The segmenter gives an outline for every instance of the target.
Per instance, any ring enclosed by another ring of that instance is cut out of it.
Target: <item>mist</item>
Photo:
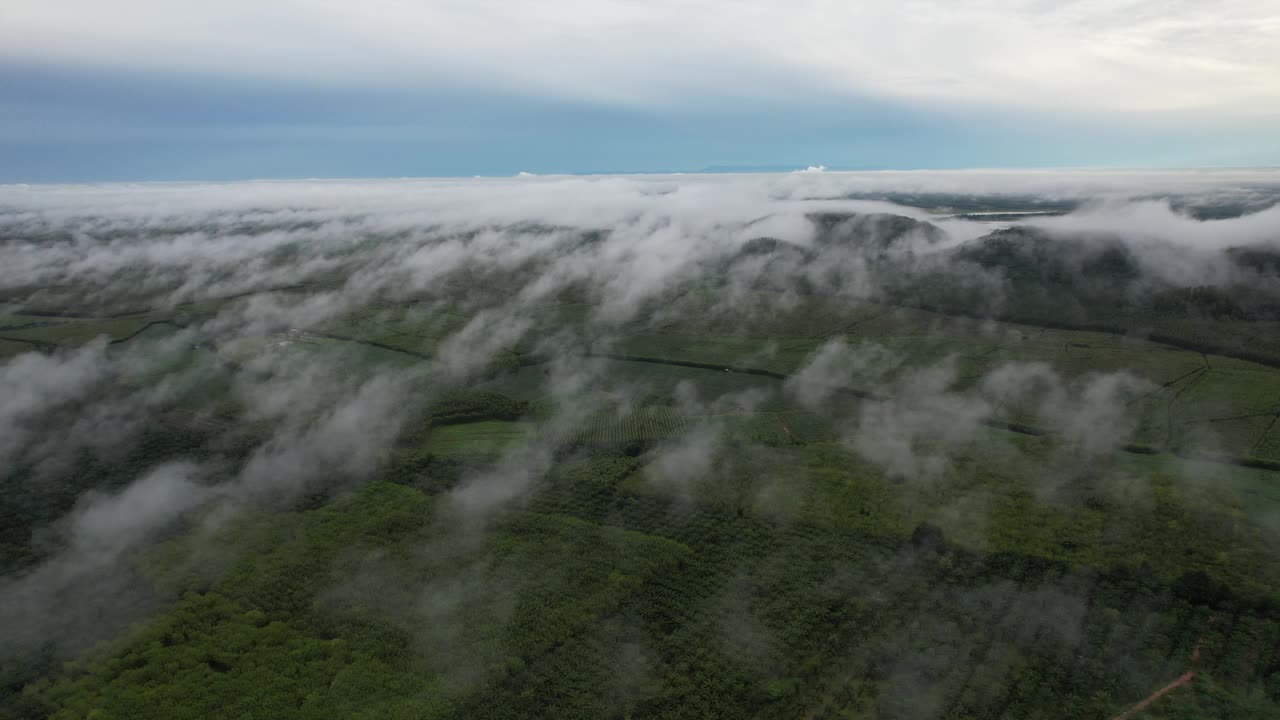
[[[4,465],[3,662],[16,687],[61,688],[75,673],[40,680],[27,669],[77,659],[92,665],[175,609],[224,600],[307,637],[396,644],[387,667],[424,668],[441,709],[483,708],[492,687],[530,687],[577,643],[610,658],[602,712],[694,706],[695,690],[675,682],[685,664],[713,661],[670,648],[709,643],[725,656],[697,672],[733,678],[751,707],[800,712],[820,671],[796,660],[804,643],[867,684],[867,700],[891,717],[942,717],[948,707],[994,708],[1001,700],[981,687],[961,700],[947,667],[970,657],[991,684],[1020,671],[1016,656],[1048,667],[1099,650],[1088,633],[1124,634],[1113,703],[1176,668],[1138,652],[1159,634],[1150,616],[1196,595],[1200,575],[1238,590],[1233,607],[1263,608],[1280,569],[1258,549],[1278,528],[1250,518],[1234,491],[1276,470],[1275,398],[1263,393],[1280,363],[1280,176],[1275,171],[846,173],[824,171],[777,175],[619,176],[0,187],[0,465]],[[1211,549],[1163,558],[1153,536],[1212,536]],[[1131,601],[1089,599],[1129,581],[1129,572],[1148,579]],[[678,613],[655,599],[666,574],[683,578]],[[254,562],[287,565],[293,574],[255,586]],[[894,604],[902,611],[867,635],[853,629]],[[815,640],[828,612],[835,641]],[[573,604],[561,606],[560,587],[578,587]],[[1115,625],[1109,611],[1139,619]]]

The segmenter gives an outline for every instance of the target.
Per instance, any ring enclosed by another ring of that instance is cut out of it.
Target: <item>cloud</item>
[[[782,4],[760,0],[738,4],[602,1],[583,7],[566,3],[524,7],[492,2],[407,4],[390,0],[374,0],[358,7],[316,0],[293,4],[288,12],[242,0],[179,10],[154,0],[127,0],[109,8],[83,0],[56,5],[22,0],[10,4],[1,40],[9,56],[29,61],[182,69],[192,72],[277,77],[318,83],[490,88],[624,105],[691,102],[707,97],[885,96],[927,102],[1149,112],[1204,111],[1231,116],[1273,114],[1278,108],[1272,83],[1280,67],[1279,16],[1266,0],[1233,0],[1213,4],[1143,0],[1119,4],[1079,2],[1048,4],[1027,0],[997,5],[926,0],[905,14],[897,4],[881,1],[852,4],[821,0]]]
[[[949,469],[948,456],[958,447],[970,444],[978,437],[982,422],[992,415],[992,407],[982,399],[956,389],[958,375],[956,365],[950,359],[936,365],[912,369],[899,376],[892,385],[894,393],[888,401],[868,403],[860,412],[847,440],[850,446],[863,457],[885,468],[892,477],[930,483]]]
[[[1053,238],[1115,236],[1149,276],[1185,284],[1232,279],[1201,259],[1232,245],[1274,241],[1275,209],[1226,220],[1200,221],[1178,211],[1167,196],[1204,193],[1228,199],[1275,192],[1277,172],[1166,173],[1038,172],[851,173],[827,172],[776,175],[492,178],[449,180],[262,182],[192,185],[0,187],[0,288],[11,303],[86,304],[98,311],[198,301],[162,350],[216,346],[179,369],[160,368],[146,351],[99,341],[62,353],[20,355],[0,363],[0,465],[123,447],[176,404],[229,412],[242,436],[217,430],[177,461],[131,471],[114,487],[83,495],[48,532],[60,540],[24,575],[0,583],[34,638],[54,632],[53,600],[85,587],[128,588],[124,557],[205,502],[219,498],[287,506],[311,492],[337,492],[376,475],[403,430],[442,392],[480,379],[482,365],[520,358],[522,390],[563,400],[544,411],[542,434],[462,473],[442,494],[440,506],[477,531],[536,492],[561,456],[554,439],[601,413],[621,416],[653,395],[670,396],[683,416],[700,418],[691,432],[646,449],[640,481],[676,497],[746,508],[802,502],[788,476],[754,477],[767,453],[743,451],[715,416],[755,411],[785,397],[836,421],[846,446],[895,476],[933,482],[946,476],[951,460],[1012,407],[1059,436],[1077,457],[1104,458],[1135,430],[1127,401],[1153,388],[1125,373],[1068,378],[1039,363],[1000,363],[976,377],[962,377],[957,359],[920,362],[886,344],[815,339],[854,331],[843,323],[820,328],[796,344],[817,348],[789,379],[766,390],[671,388],[582,354],[615,351],[637,333],[672,324],[690,330],[688,351],[813,300],[876,297],[886,282],[875,270],[936,270],[952,251],[996,227],[889,202],[886,194],[997,193],[1088,201],[1079,212],[1027,222]],[[320,336],[330,332],[360,341],[417,343],[407,367],[341,354],[370,347]],[[951,277],[958,286],[1000,290],[999,273],[961,262]],[[794,361],[801,353],[763,343],[733,360],[753,367]],[[752,290],[772,281],[780,288],[762,301]],[[67,624],[78,633],[99,604]],[[423,601],[449,609],[454,592]],[[879,400],[852,400],[847,389],[872,392]]]
[[[882,379],[894,372],[901,364],[903,359],[882,346],[875,344],[853,348],[843,340],[837,339],[826,342],[808,358],[804,365],[786,381],[787,388],[803,406],[813,410],[820,410],[838,391],[851,389],[868,392],[870,388],[878,387]]]
[[[193,481],[194,466],[187,464],[171,464],[158,467],[116,494],[107,494],[95,490],[84,494],[69,517],[70,554],[82,557],[100,557],[104,560],[114,559],[126,550],[135,547],[151,533],[170,522],[179,514],[198,506],[210,497],[210,489]]]
[[[1072,457],[1101,461],[1131,440],[1139,424],[1131,403],[1156,389],[1153,383],[1123,371],[1067,378],[1044,362],[1011,362],[998,364],[963,382],[955,355],[920,364],[917,359],[873,342],[851,346],[841,339],[822,344],[786,382],[786,389],[803,406],[839,419],[846,444],[864,458],[884,468],[891,477],[929,483],[949,472],[951,459],[979,441],[989,455],[998,440],[991,435],[988,424],[1014,421],[1031,423],[1040,432],[1052,433]],[[847,403],[849,389],[867,393],[874,390],[856,406]]]
[[[251,454],[235,481],[239,496],[287,503],[309,491],[329,492],[367,478],[380,467],[409,413],[424,404],[424,399],[413,400],[407,377],[394,373],[380,374],[352,388],[352,380],[338,377],[338,368],[330,368],[268,383],[255,383],[250,402],[259,402],[263,395],[274,396],[268,403],[276,406],[267,410],[274,422],[274,433]],[[308,394],[320,394],[324,400],[308,402]],[[296,407],[292,401],[300,401],[302,408]],[[315,410],[306,413],[308,404]]]
[[[0,366],[0,392],[7,399],[0,410],[0,465],[12,466],[40,434],[39,419],[53,411],[83,400],[90,389],[109,375],[110,367],[103,356],[104,343],[96,342],[67,355],[52,356],[36,353],[23,354]]]
[[[122,563],[129,551],[136,550],[184,513],[207,501],[214,491],[196,481],[197,468],[187,463],[168,463],[152,469],[125,488],[113,493],[93,491],[84,494],[59,528],[64,541],[62,549],[29,572],[0,577],[0,600],[6,608],[0,626],[8,640],[0,654],[2,661],[50,644],[71,651],[86,648],[120,630],[124,623],[146,611],[151,598],[145,587]]]
[[[1241,217],[1224,220],[1198,220],[1175,210],[1167,199],[1154,200],[1102,202],[1065,216],[1046,218],[1029,218],[1026,224],[1058,232],[1120,235],[1130,242],[1168,242],[1200,249],[1220,250],[1231,246],[1280,242],[1280,204]]]

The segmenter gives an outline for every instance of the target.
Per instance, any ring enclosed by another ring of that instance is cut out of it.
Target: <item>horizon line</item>
[[[0,188],[76,186],[267,183],[274,182],[320,182],[450,180],[513,180],[543,178],[609,177],[726,176],[732,175],[755,176],[809,174],[877,174],[910,173],[914,174],[975,173],[1029,174],[1034,173],[1097,173],[1101,174],[1146,173],[1280,172],[1280,165],[1136,166],[1026,166],[908,167],[897,168],[809,165],[715,165],[696,170],[609,170],[540,172],[520,171],[508,174],[437,175],[427,174],[419,175],[285,176],[250,176],[196,179],[129,179],[82,181],[0,181]]]

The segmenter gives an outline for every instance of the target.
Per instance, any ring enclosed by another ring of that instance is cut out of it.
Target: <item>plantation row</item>
[[[32,713],[79,718],[100,709],[120,717],[196,717],[254,701],[277,717],[355,716],[356,697],[386,716],[483,718],[560,717],[742,718],[747,717],[1076,717],[1106,720],[1185,671],[1194,647],[1204,641],[1197,679],[1158,705],[1164,717],[1267,717],[1280,697],[1280,615],[1272,605],[1239,596],[1204,574],[1157,578],[1139,566],[1074,567],[1026,552],[982,553],[962,550],[926,533],[876,534],[746,515],[733,506],[632,494],[625,484],[641,467],[641,459],[598,454],[558,465],[524,512],[505,518],[492,542],[507,555],[412,551],[444,541],[432,523],[432,499],[409,489],[377,483],[356,496],[310,512],[275,516],[227,533],[245,563],[207,594],[192,595],[109,658],[82,666],[26,695]],[[461,611],[438,618],[415,610],[424,594],[462,579],[480,585]],[[363,544],[386,548],[385,558],[364,564],[342,559],[343,549]],[[450,667],[475,667],[475,682],[451,689],[443,680]],[[668,408],[652,408],[652,417],[680,417]],[[190,569],[176,560],[161,576]]]
[[[1170,584],[1159,581],[1142,568],[1081,569],[1030,555],[972,553],[957,549],[798,524],[778,525],[709,506],[692,508],[654,498],[614,493],[607,480],[581,484],[578,472],[538,496],[530,508],[546,513],[565,514],[678,540],[695,551],[691,561],[645,585],[625,606],[642,624],[651,664],[669,673],[658,692],[638,701],[637,717],[1059,717],[1109,718],[1185,671],[1198,641],[1205,644],[1196,668],[1205,680],[1161,702],[1165,717],[1242,717],[1272,709],[1280,694],[1280,613],[1268,602],[1241,598],[1197,572],[1187,573]],[[538,682],[551,682],[574,654],[592,655],[597,641],[588,635],[527,666]],[[495,712],[492,698],[474,698],[486,717],[521,717],[517,710]],[[562,716],[586,716],[569,698],[555,694]],[[615,477],[626,468],[600,463],[595,470]],[[709,682],[687,683],[681,677],[712,678]]]
[[[621,417],[606,412],[595,415],[578,425],[570,428],[547,429],[551,440],[558,445],[595,445],[620,446],[636,443],[647,443],[682,436],[687,430],[685,418],[673,408],[662,406],[648,406],[631,412]]]

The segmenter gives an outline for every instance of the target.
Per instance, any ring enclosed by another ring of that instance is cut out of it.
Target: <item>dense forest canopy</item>
[[[1264,173],[860,173],[0,187],[0,718],[577,718],[1092,718],[1280,716],[1280,263],[1280,175]]]

